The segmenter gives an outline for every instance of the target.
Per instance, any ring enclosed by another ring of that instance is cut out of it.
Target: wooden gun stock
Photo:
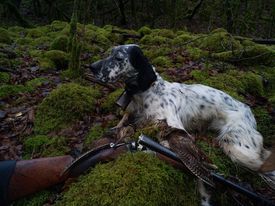
[[[11,177],[8,190],[8,200],[13,201],[20,198],[39,191],[64,181],[64,179],[60,175],[62,172],[73,160],[72,156],[66,155],[68,156],[53,157],[18,161],[15,168],[14,172]]]

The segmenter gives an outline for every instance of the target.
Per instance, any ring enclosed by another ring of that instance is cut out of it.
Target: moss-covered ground
[[[76,149],[89,148],[93,141],[99,138],[122,117],[122,112],[113,104],[122,91],[119,87],[115,90],[108,87],[100,86],[93,82],[87,81],[84,77],[76,80],[68,79],[64,73],[68,68],[70,56],[68,50],[69,34],[70,28],[67,22],[55,21],[49,25],[28,29],[18,27],[0,28],[0,103],[1,125],[1,130],[7,137],[12,136],[9,141],[0,139],[3,143],[17,145],[0,153],[1,159],[16,158],[34,158],[67,154],[72,150]],[[258,129],[264,136],[266,148],[274,144],[275,126],[275,47],[256,44],[250,39],[245,37],[233,36],[223,29],[217,29],[207,34],[194,34],[187,31],[181,31],[143,27],[136,31],[123,29],[109,25],[101,28],[91,24],[86,25],[78,24],[78,34],[82,39],[81,67],[106,56],[112,46],[127,43],[138,43],[150,61],[165,79],[180,82],[205,84],[227,92],[235,98],[251,106],[258,123]],[[42,205],[50,200],[58,205],[197,205],[197,187],[189,176],[173,169],[157,160],[152,156],[138,153],[125,155],[114,162],[97,166],[70,186],[68,191],[62,193],[58,201],[52,200],[51,192],[43,192],[36,196],[19,201],[15,205]],[[263,190],[266,186],[258,176],[232,163],[216,145],[210,133],[208,138],[198,138],[197,143],[206,153],[218,167],[218,171],[228,177],[233,177],[249,184],[255,189]],[[133,139],[142,132],[154,136],[158,131],[154,128],[149,127],[138,130]],[[230,196],[222,194],[218,200],[223,206],[230,203]],[[123,34],[130,34],[140,38],[125,38]]]

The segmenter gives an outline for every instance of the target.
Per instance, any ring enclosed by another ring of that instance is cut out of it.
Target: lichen
[[[96,98],[100,96],[99,91],[90,87],[86,87],[73,83],[64,84],[57,88],[52,91],[42,102],[38,107],[36,112],[34,124],[35,126],[34,130],[40,134],[44,134],[48,132],[53,130],[57,130],[65,127],[74,121],[82,119],[84,116],[89,114],[94,111],[96,100]]]
[[[149,154],[139,152],[138,153],[122,155],[114,162],[106,164],[98,165],[87,174],[87,175],[80,177],[78,182],[73,184],[64,195],[61,201],[57,202],[57,205],[65,205],[69,206],[76,205],[82,206],[87,205],[96,205],[100,206],[107,205],[111,206],[116,205],[124,206],[129,205],[135,206],[136,205],[154,206],[163,205],[198,205],[198,196],[196,190],[196,186],[190,176],[182,172],[180,172],[163,163],[155,157]]]
[[[68,48],[67,49],[68,43],[68,37],[63,35],[56,37],[53,41],[50,46],[50,50],[60,50],[66,52]]]

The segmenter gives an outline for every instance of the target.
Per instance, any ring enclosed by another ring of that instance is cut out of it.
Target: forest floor
[[[84,152],[91,148],[94,140],[99,139],[106,131],[117,123],[122,116],[122,111],[115,106],[115,101],[122,91],[122,84],[118,83],[112,86],[105,86],[99,85],[85,77],[72,80],[66,74],[70,57],[67,48],[69,37],[69,24],[65,22],[55,21],[50,25],[27,29],[20,27],[0,28],[0,160],[14,159],[18,160],[52,156],[75,153],[75,151]],[[137,31],[122,29],[108,25],[102,28],[91,25],[79,25],[78,32],[84,42],[81,57],[81,65],[83,69],[85,65],[93,62],[105,56],[113,45],[132,43],[139,44],[148,58],[166,80],[189,83],[199,83],[211,86],[222,90],[251,107],[257,120],[259,132],[263,133],[265,146],[269,148],[274,145],[275,129],[275,47],[256,44],[249,38],[233,36],[223,29],[217,29],[208,34],[193,34],[186,31],[176,31],[164,29],[152,29],[144,27]],[[70,205],[117,205],[119,204],[107,202],[122,194],[109,192],[120,187],[118,191],[129,190],[131,184],[122,185],[113,182],[113,187],[104,187],[103,181],[116,181],[103,176],[109,170],[104,166],[99,166],[78,181],[72,188],[62,193],[51,190],[47,190],[32,197],[16,202],[15,205],[47,205],[51,204]],[[225,176],[274,200],[275,194],[257,175],[234,164],[222,153],[212,133],[202,136],[194,134],[197,143]],[[173,194],[170,199],[161,200],[157,197],[165,195],[165,189],[161,189],[149,198],[144,194],[140,194],[142,200],[146,199],[152,205],[177,205],[181,203],[196,205],[198,199],[190,196],[198,191],[193,184],[194,189],[185,195]],[[218,203],[224,205],[253,205],[250,201],[233,192],[225,190],[216,198]],[[156,187],[163,187],[156,176],[168,174],[169,178],[175,172],[152,160],[148,159],[148,164],[161,170],[156,175],[147,178],[156,178]],[[132,159],[127,156],[108,166],[123,173],[128,173],[117,166],[127,163]],[[123,197],[121,205],[136,205],[141,199]],[[78,193],[80,188],[95,194],[93,199],[83,201],[86,197]],[[133,184],[140,185],[137,180],[132,177],[123,177]],[[149,135],[154,133],[145,127],[141,132]],[[134,169],[143,172],[148,165]],[[178,170],[172,182],[184,177],[178,177]],[[109,194],[109,198],[102,196],[103,192]],[[171,188],[176,187],[176,183],[171,183]],[[88,180],[96,183],[83,183]],[[136,159],[145,157],[137,155]],[[74,199],[76,193],[80,198]],[[91,190],[91,186],[98,189]]]

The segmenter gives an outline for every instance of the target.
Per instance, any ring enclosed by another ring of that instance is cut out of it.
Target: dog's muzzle
[[[89,67],[91,71],[94,75],[97,75],[100,71],[102,67],[103,63],[102,59],[101,61],[100,59],[99,61],[92,63]]]

